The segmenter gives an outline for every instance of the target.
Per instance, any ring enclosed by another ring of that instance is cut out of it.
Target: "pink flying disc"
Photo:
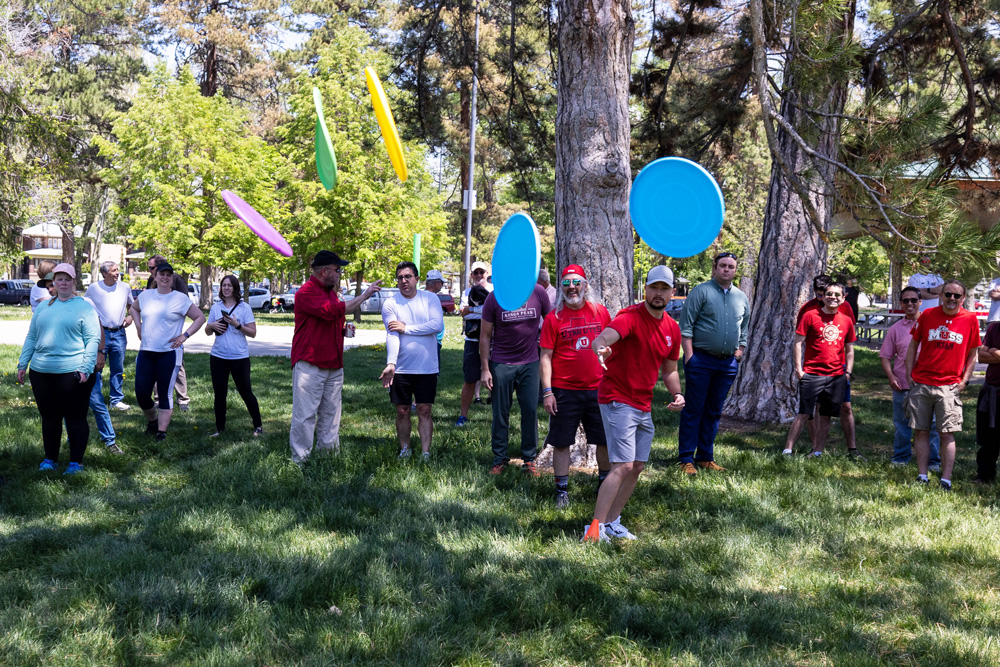
[[[225,202],[235,215],[266,243],[283,256],[291,257],[293,253],[290,245],[276,229],[253,208],[237,195],[231,191],[223,190],[221,194]]]

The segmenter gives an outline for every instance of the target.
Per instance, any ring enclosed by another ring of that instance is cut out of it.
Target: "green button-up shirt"
[[[679,323],[682,337],[693,339],[693,346],[717,355],[731,355],[739,348],[747,345],[750,308],[747,296],[735,286],[726,291],[713,279],[693,287],[686,300]]]

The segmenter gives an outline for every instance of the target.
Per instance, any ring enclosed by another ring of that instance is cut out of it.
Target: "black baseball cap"
[[[313,268],[317,268],[335,264],[341,266],[346,266],[349,262],[340,258],[334,251],[322,250],[316,254],[311,265]]]
[[[154,274],[165,271],[169,271],[174,274],[174,268],[168,263],[164,262],[156,265],[153,271]]]

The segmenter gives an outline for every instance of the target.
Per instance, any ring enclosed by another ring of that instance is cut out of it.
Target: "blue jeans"
[[[902,464],[907,463],[911,460],[912,452],[912,431],[905,410],[908,395],[908,391],[893,391],[893,420],[895,428],[894,447],[892,462]],[[936,418],[932,423],[932,429],[929,434],[930,444],[930,452],[929,467],[940,466],[940,436],[936,428]]]
[[[89,404],[90,408],[94,415],[96,426],[100,437],[103,443],[108,446],[115,443],[116,435],[111,420],[108,408],[103,399],[102,378],[102,374],[95,371],[96,378],[90,395]]]
[[[124,400],[123,385],[123,371],[126,349],[127,338],[125,328],[114,332],[105,331],[105,339],[107,351],[107,365],[109,372],[110,404],[114,405]]]
[[[681,414],[678,437],[679,443],[679,459],[681,463],[706,462],[714,460],[714,443],[724,402],[737,374],[738,364],[734,355],[728,359],[720,359],[695,349],[691,359],[684,365],[685,379],[685,406]]]

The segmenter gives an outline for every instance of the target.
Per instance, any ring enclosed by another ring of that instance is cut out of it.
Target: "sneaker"
[[[478,397],[477,396],[474,400],[474,404],[478,405],[482,405],[483,403],[482,399]]]
[[[636,540],[637,536],[633,534],[625,527],[620,523],[620,519],[616,519],[615,522],[604,524],[604,531],[609,537],[613,538],[629,540]]]
[[[494,464],[491,469],[490,472],[491,475],[498,475],[504,472],[507,466],[507,462],[504,463]]]
[[[925,478],[918,476],[916,480],[917,483],[920,484],[925,485],[929,484],[929,480]]]
[[[852,460],[856,462],[864,462],[866,459],[860,454],[856,448],[852,449],[849,449],[847,453],[848,457]]]
[[[569,506],[570,502],[568,492],[569,491],[557,490],[555,504],[557,509],[564,509]]]
[[[707,470],[712,471],[725,471],[725,468],[719,465],[714,461],[708,461],[706,462],[696,462],[697,467]]]
[[[190,409],[188,404],[183,404],[185,405],[180,405],[178,409],[182,412],[189,412],[189,408]]]
[[[536,477],[540,476],[540,473],[535,465],[534,461],[528,461],[523,463],[522,468],[522,472],[528,473],[532,476]]]
[[[794,453],[795,452],[791,449],[783,449],[782,451],[782,455],[788,457],[792,457]]]
[[[681,471],[686,474],[693,477],[693,476],[697,475],[697,470],[693,463],[688,462],[680,464]]]
[[[398,458],[402,459],[409,458],[412,452],[411,448],[407,447],[400,450],[399,455],[398,453]]]
[[[611,539],[605,529],[605,524],[600,524],[599,522],[596,533],[591,530],[591,524],[585,525],[584,533],[580,541],[582,542],[593,542],[598,543],[600,542],[611,543]]]
[[[811,451],[808,455],[809,457],[814,458],[820,458],[823,454],[823,452],[819,451]]]
[[[454,426],[459,427],[463,427],[467,425],[470,421],[467,417],[463,416],[459,416],[454,425]]]
[[[259,427],[255,427],[252,433],[253,437],[258,437],[262,435],[263,431],[261,426],[257,426]]]
[[[210,438],[216,438],[221,436],[222,432],[221,430],[213,433],[208,436]]]
[[[430,452],[422,452],[421,455],[421,461],[422,463],[426,463],[430,461]]]
[[[84,468],[82,464],[75,462],[70,462],[63,474],[64,475],[71,475],[83,472]]]
[[[167,437],[167,432],[157,431],[156,436],[155,434],[154,439],[157,441],[165,441]]]
[[[487,405],[491,405],[492,401],[492,397],[491,395],[487,397],[486,402]]]
[[[57,466],[53,460],[48,459],[44,459],[40,464],[38,470],[41,471],[49,471],[56,470]]]
[[[158,423],[155,419],[154,421],[148,421],[147,426],[145,432],[146,434],[155,435],[158,430]]]
[[[107,445],[107,451],[112,454],[118,455],[122,455],[124,453],[122,449],[115,443],[110,443],[112,444]]]
[[[129,405],[122,402],[112,403],[111,408],[122,411],[126,411],[130,409]]]
[[[941,489],[948,492],[952,491],[952,486],[951,482],[941,479],[939,483]]]

